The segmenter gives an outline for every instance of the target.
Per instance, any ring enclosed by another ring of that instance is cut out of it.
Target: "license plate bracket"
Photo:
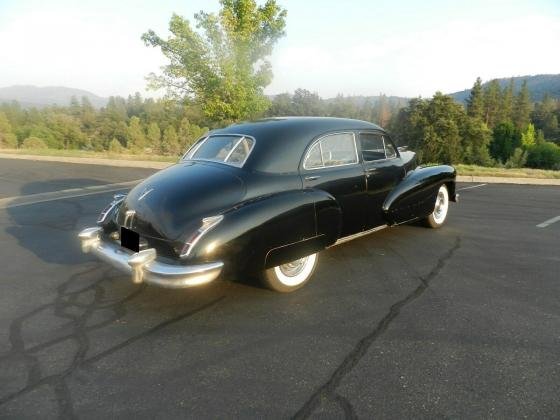
[[[121,246],[129,249],[135,252],[139,252],[139,234],[135,232],[124,227],[121,227],[120,237],[121,239]]]

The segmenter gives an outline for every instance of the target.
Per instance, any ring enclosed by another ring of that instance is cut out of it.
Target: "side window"
[[[314,144],[307,154],[304,164],[304,169],[313,169],[327,167],[337,166],[356,163],[358,162],[355,142],[353,133],[341,133],[339,134],[334,134],[323,137],[321,140]]]
[[[394,147],[391,141],[387,136],[383,136],[384,139],[385,149],[386,158],[388,159],[395,158],[397,155]]]
[[[383,136],[379,134],[373,133],[360,133],[360,142],[363,160],[367,162],[368,161],[373,161],[387,158],[386,157]]]
[[[306,160],[304,165],[306,169],[312,169],[319,168],[324,166],[323,163],[319,142],[317,142],[312,148],[309,153]]]

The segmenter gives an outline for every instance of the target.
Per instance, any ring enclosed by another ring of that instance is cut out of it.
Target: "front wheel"
[[[449,194],[446,185],[441,185],[438,191],[435,204],[434,210],[425,220],[428,227],[435,228],[439,228],[445,223],[448,211],[449,205]]]
[[[268,269],[263,272],[261,278],[265,286],[275,291],[286,293],[294,291],[298,289],[308,282],[312,275],[317,265],[318,259],[317,253]]]

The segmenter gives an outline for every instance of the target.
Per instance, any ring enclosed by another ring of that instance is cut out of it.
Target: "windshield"
[[[254,139],[245,136],[237,135],[216,135],[204,138],[194,145],[184,156],[184,160],[196,159],[220,162],[239,167],[243,166],[251,151],[254,144]]]

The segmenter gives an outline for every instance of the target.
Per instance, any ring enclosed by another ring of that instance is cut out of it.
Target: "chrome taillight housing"
[[[223,215],[214,216],[203,218],[200,227],[186,240],[180,253],[180,258],[185,258],[189,256],[196,245],[204,235],[217,225],[223,220]]]
[[[113,199],[109,205],[103,209],[103,210],[100,214],[97,220],[97,224],[102,224],[106,221],[108,217],[116,207],[122,203],[122,202],[126,197],[126,195],[122,194],[114,194]]]

